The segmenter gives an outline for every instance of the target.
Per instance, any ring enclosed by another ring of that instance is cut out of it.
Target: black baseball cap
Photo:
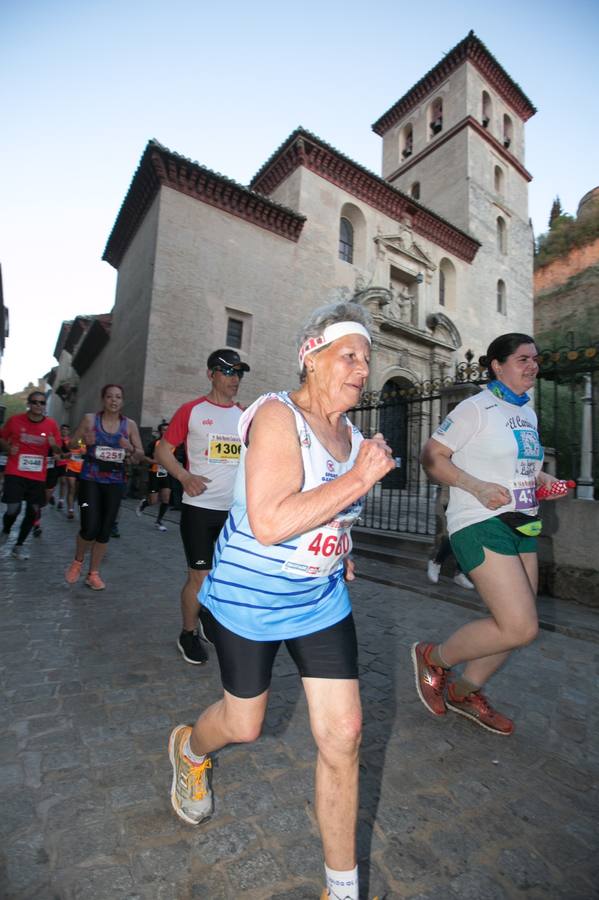
[[[207,364],[207,369],[213,369],[219,366],[226,366],[240,369],[242,371],[249,372],[250,368],[248,364],[242,361],[239,355],[236,351],[229,349],[220,349],[212,352],[208,357]]]

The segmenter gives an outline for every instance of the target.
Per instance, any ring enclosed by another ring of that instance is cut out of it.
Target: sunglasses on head
[[[29,405],[35,405],[44,406],[46,405],[46,401],[44,400],[31,400]]]
[[[243,378],[244,372],[242,369],[238,369],[232,366],[217,365],[219,366],[213,366],[212,371],[216,371],[220,372],[226,376],[231,377],[237,375],[240,380]]]

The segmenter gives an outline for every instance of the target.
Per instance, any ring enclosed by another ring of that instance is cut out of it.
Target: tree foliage
[[[550,227],[548,231],[537,238],[535,257],[535,269],[538,269],[565,255],[575,247],[581,247],[599,238],[599,201],[595,202],[591,207],[586,209],[584,215],[577,218],[561,211],[561,204],[557,196],[553,203],[550,216]]]

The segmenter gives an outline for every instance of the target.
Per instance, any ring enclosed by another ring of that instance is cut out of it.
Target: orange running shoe
[[[500,735],[510,735],[514,730],[514,724],[512,720],[493,709],[484,695],[480,690],[466,695],[462,698],[457,697],[454,691],[454,685],[449,685],[446,704],[447,708],[470,719],[485,729]]]
[[[81,569],[84,562],[74,559],[67,569],[65,575],[65,579],[67,583],[71,584],[75,584],[79,580],[81,573]]]
[[[432,665],[427,662],[426,655],[435,645],[420,642],[412,644],[411,653],[417,691],[422,702],[429,711],[437,716],[444,715],[446,711],[444,695],[446,683],[449,671],[441,667]]]
[[[87,576],[85,580],[86,585],[93,590],[97,591],[105,589],[106,586],[102,579],[97,571],[90,571]]]

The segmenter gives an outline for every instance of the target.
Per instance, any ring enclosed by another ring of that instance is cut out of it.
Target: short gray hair
[[[339,301],[320,306],[314,310],[298,334],[297,345],[298,352],[305,342],[311,338],[321,336],[327,327],[336,323],[349,321],[360,323],[370,334],[373,322],[370,313],[362,306],[357,301]],[[302,366],[300,373],[300,380],[305,380],[305,366]],[[327,347],[324,346],[312,352],[314,355]]]

